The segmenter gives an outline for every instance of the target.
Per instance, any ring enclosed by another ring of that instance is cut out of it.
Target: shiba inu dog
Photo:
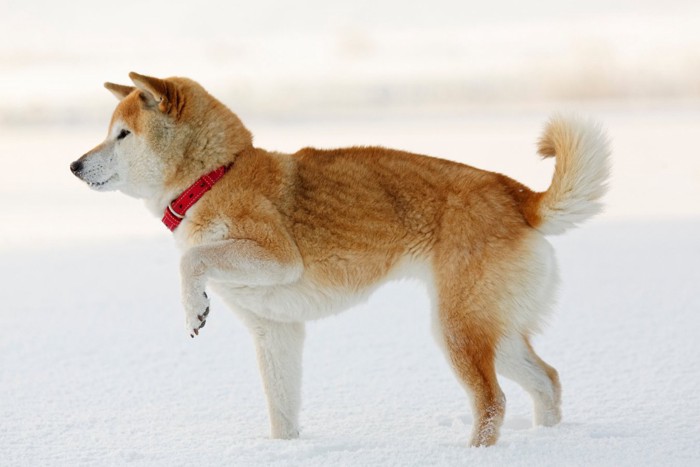
[[[538,146],[542,157],[557,157],[552,183],[545,192],[535,192],[508,177],[445,160],[379,147],[357,147],[329,150],[305,148],[291,155],[255,148],[251,134],[238,117],[193,80],[178,77],[161,79],[130,73],[134,86],[104,84],[120,101],[112,117],[106,140],[71,164],[71,171],[96,191],[118,190],[146,201],[149,210],[162,217],[181,250],[182,297],[187,331],[193,338],[204,327],[210,307],[206,287],[218,293],[251,329],[267,396],[272,438],[297,438],[299,431],[304,322],[343,311],[362,300],[385,281],[404,276],[417,276],[426,281],[431,297],[434,335],[472,401],[474,420],[471,446],[494,445],[504,418],[505,399],[497,380],[497,372],[518,382],[534,399],[534,424],[550,426],[560,422],[560,386],[557,371],[538,357],[529,341],[552,306],[558,276],[553,251],[545,236],[562,233],[599,212],[608,176],[609,143],[598,125],[575,117],[554,117],[548,122]]]

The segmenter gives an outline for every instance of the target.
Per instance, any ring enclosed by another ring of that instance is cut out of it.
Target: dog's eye
[[[118,135],[116,139],[119,140],[123,139],[130,134],[130,131],[126,130],[127,129],[122,129],[120,133]]]

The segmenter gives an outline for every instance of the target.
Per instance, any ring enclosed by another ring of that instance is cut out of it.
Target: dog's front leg
[[[304,323],[285,323],[272,321],[256,317],[250,317],[247,322],[255,342],[259,367],[267,399],[271,433],[271,437],[277,439],[290,439],[299,437],[299,426],[298,421],[301,402],[302,352],[305,330]]]
[[[209,299],[204,289],[208,279],[216,279],[242,286],[269,286],[294,282],[302,275],[303,265],[299,251],[290,243],[277,242],[274,248],[264,248],[258,242],[248,239],[231,239],[192,247],[183,254],[181,261],[182,294],[186,317],[186,328],[193,338],[205,324],[209,309]]]

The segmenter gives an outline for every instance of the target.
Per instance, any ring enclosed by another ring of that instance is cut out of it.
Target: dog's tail
[[[576,117],[555,115],[547,124],[538,146],[538,153],[546,158],[556,156],[555,169],[551,184],[547,191],[533,194],[528,200],[524,215],[530,225],[545,234],[560,234],[602,211],[603,206],[600,200],[607,190],[607,180],[610,174],[609,159],[610,152],[608,140],[600,125],[592,121]]]

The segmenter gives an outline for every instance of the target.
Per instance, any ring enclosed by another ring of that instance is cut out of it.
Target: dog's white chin
[[[104,181],[100,182],[85,181],[86,184],[92,189],[96,191],[111,191],[117,189],[119,184],[119,174],[115,174],[110,177]]]

